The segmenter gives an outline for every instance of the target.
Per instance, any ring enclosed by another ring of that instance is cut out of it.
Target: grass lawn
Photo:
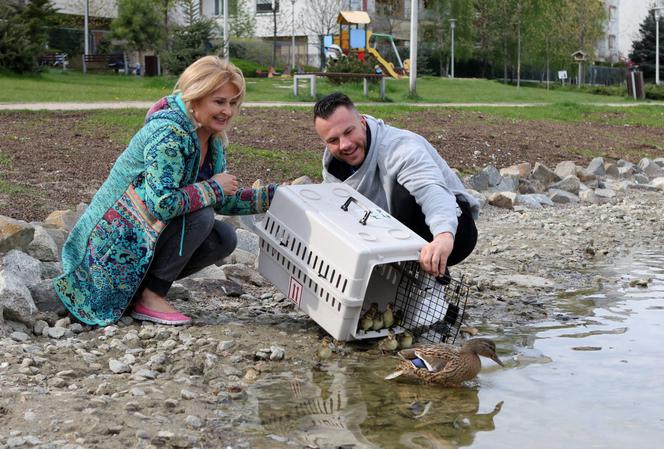
[[[176,79],[172,77],[144,78],[110,74],[92,74],[84,75],[78,72],[53,70],[36,76],[24,76],[0,74],[0,102],[84,102],[107,101],[148,101],[155,100],[171,92]],[[567,91],[527,87],[516,88],[494,81],[478,79],[444,79],[432,77],[422,77],[417,80],[417,98],[413,99],[408,96],[409,79],[396,80],[388,79],[386,85],[387,102],[482,103],[585,103],[632,102],[628,97],[596,95]],[[310,101],[308,83],[300,82],[301,96],[295,97],[292,91],[292,78],[247,78],[247,101]],[[325,79],[319,79],[318,86],[319,96],[341,89],[356,101],[380,102],[378,85],[371,86],[368,99],[362,96],[362,82],[345,84],[341,86],[333,85]]]

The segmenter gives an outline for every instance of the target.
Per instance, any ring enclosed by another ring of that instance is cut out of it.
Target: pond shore
[[[320,366],[315,354],[324,331],[240,260],[214,273],[182,283],[173,293],[175,306],[194,317],[194,326],[178,328],[136,322],[127,318],[113,326],[93,329],[64,320],[44,323],[47,329],[63,329],[38,336],[20,323],[5,321],[6,336],[0,339],[0,425],[0,448],[29,447],[57,448],[194,447],[272,448],[300,447],[286,435],[274,435],[262,428],[251,398],[252,385],[276,376],[309,371]],[[574,204],[515,211],[486,206],[478,223],[480,237],[475,252],[462,265],[452,268],[453,277],[463,274],[472,286],[466,312],[465,324],[479,328],[481,334],[500,335],[504,328],[545,320],[569,320],[553,307],[555,297],[598,289],[602,284],[621,280],[601,278],[594,269],[633,249],[664,245],[661,191],[626,190],[605,204],[580,205]],[[342,364],[346,357],[381,357],[377,350],[350,343],[335,345],[331,361]],[[510,348],[499,348],[502,357],[509,357]],[[240,285],[240,291],[228,292],[233,285]],[[229,295],[219,294],[222,286]]]

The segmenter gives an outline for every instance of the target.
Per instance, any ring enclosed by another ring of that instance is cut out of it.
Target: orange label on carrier
[[[289,283],[288,298],[292,301],[299,306],[302,297],[303,285],[293,277],[291,275]]]

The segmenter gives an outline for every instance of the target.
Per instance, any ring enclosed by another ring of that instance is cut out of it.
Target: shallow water
[[[621,260],[601,274],[621,281],[595,293],[582,296],[566,294],[558,300],[559,313],[570,318],[565,321],[545,322],[523,328],[512,328],[495,337],[507,370],[483,358],[483,371],[469,388],[451,389],[385,382],[382,378],[391,371],[395,361],[369,353],[356,352],[351,356],[322,366],[320,370],[302,372],[294,371],[255,385],[251,393],[255,414],[246,425],[277,442],[323,448],[524,448],[529,447],[559,449],[656,447],[664,440],[664,384],[661,380],[664,360],[664,254],[642,251]],[[629,287],[629,280],[652,278],[647,288]]]

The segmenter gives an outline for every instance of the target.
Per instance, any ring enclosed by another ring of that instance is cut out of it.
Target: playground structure
[[[339,35],[325,36],[324,43],[327,56],[336,59],[342,55],[349,57],[356,57],[362,61],[367,54],[373,55],[378,62],[383,73],[397,80],[408,73],[409,60],[402,61],[392,35],[377,33],[367,30],[367,26],[371,21],[367,11],[341,11],[338,16],[337,21],[339,25]]]

